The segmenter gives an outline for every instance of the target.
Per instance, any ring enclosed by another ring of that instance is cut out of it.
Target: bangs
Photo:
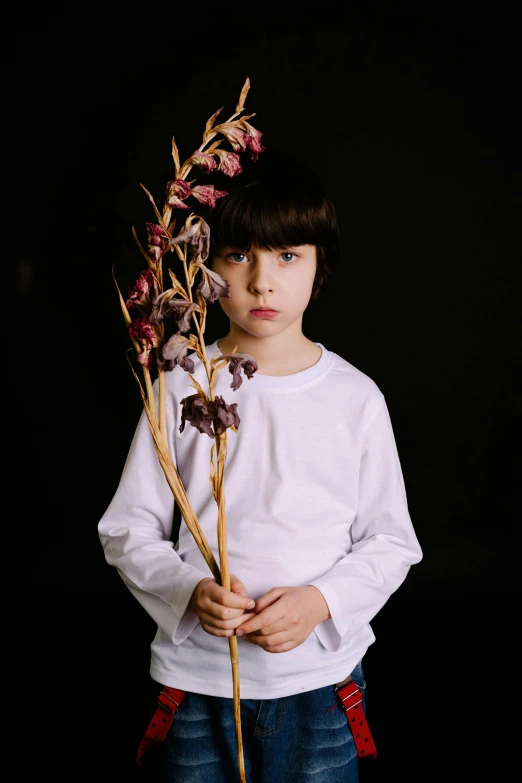
[[[231,198],[223,203],[219,222],[211,233],[211,247],[213,252],[218,252],[226,246],[235,246],[247,251],[254,245],[269,250],[281,249],[285,247],[306,244],[316,245],[323,243],[327,228],[323,209],[315,209],[308,201],[300,203],[293,197],[283,198],[279,191],[276,198],[258,191],[246,189],[240,198]]]
[[[326,196],[321,182],[307,169],[285,157],[284,164],[275,156],[264,153],[265,159],[259,159],[244,176],[240,175],[229,189],[229,195],[220,201],[209,217],[211,254],[217,253],[227,246],[235,246],[247,252],[253,245],[269,250],[282,249],[286,247],[307,244],[318,246],[328,246],[331,242],[332,229],[336,229],[336,217]]]

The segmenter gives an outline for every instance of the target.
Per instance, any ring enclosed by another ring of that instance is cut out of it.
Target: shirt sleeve
[[[320,642],[328,651],[337,651],[345,639],[352,637],[368,624],[404,580],[411,566],[422,560],[422,552],[409,514],[403,477],[389,413],[386,403],[383,399],[364,435],[361,451],[357,512],[351,528],[351,549],[328,572],[309,583],[321,591],[328,605],[331,617],[316,626],[315,631]]]
[[[142,411],[127,457],[118,487],[107,509],[98,524],[98,532],[107,563],[116,568],[126,586],[165,634],[176,644],[183,642],[199,622],[198,616],[187,608],[194,589],[201,579],[212,576],[210,570],[205,573],[181,560],[170,538],[173,525],[175,504],[174,497],[159,462],[146,414]],[[172,433],[175,425],[173,413],[167,409],[169,438],[175,443]]]

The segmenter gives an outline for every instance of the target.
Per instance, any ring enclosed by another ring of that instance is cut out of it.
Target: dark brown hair
[[[221,178],[216,186],[229,192],[204,217],[210,228],[210,258],[226,246],[235,246],[247,251],[254,245],[270,250],[303,244],[315,245],[317,249],[317,266],[311,298],[316,299],[320,290],[332,277],[340,255],[339,227],[336,209],[323,184],[309,167],[287,153],[274,150],[264,150],[256,163],[245,159],[247,155],[242,155],[243,173],[231,179]]]

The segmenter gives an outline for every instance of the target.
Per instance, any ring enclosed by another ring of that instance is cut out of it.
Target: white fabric
[[[299,647],[284,653],[270,653],[238,637],[241,699],[265,699],[281,697],[333,684],[347,677],[376,638],[369,623],[405,578],[411,565],[419,562],[423,555],[410,519],[399,457],[384,396],[375,383],[343,358],[318,343],[323,353],[317,363],[304,371],[285,376],[246,376],[237,392],[230,388],[232,377],[227,368],[220,370],[215,391],[229,403],[238,402],[239,432],[228,430],[225,484],[229,569],[244,582],[249,596],[256,599],[273,587],[314,585],[322,592],[331,613]],[[207,634],[187,607],[194,588],[210,572],[183,520],[176,547],[169,539],[172,532],[174,500],[158,461],[146,417],[142,415],[132,442],[118,488],[98,527],[107,562],[117,568],[126,585],[159,627],[151,645],[151,676],[158,682],[187,691],[232,698],[232,679],[228,638]],[[180,434],[181,400],[195,392],[187,372],[177,366],[167,377],[168,434],[171,451],[191,503],[218,562],[216,505],[209,480],[212,439],[187,423]],[[196,380],[208,390],[205,367],[193,352]],[[206,348],[209,356],[217,352],[217,341]]]

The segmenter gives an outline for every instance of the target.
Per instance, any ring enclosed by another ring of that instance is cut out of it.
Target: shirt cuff
[[[203,573],[194,567],[186,576],[179,590],[175,610],[180,620],[172,636],[173,643],[177,645],[181,644],[192,632],[199,622],[199,618],[196,612],[191,611],[188,607],[191,598],[195,588],[201,580],[209,577],[209,573]]]
[[[339,649],[346,631],[342,618],[342,611],[335,591],[322,577],[309,583],[318,589],[323,596],[328,606],[331,617],[321,622],[316,625],[314,631],[321,644],[330,652],[334,652]]]
[[[187,639],[199,622],[199,618],[197,613],[187,610],[183,616],[174,633],[172,640],[175,645],[178,645]]]

